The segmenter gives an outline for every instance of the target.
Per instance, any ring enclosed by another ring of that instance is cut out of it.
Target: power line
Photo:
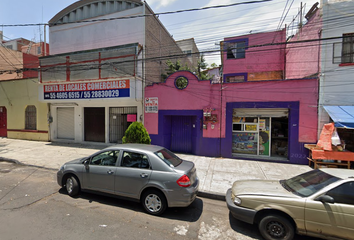
[[[291,47],[291,45],[295,45],[301,43],[310,43],[326,41],[334,40],[343,38],[343,36],[342,36],[337,37],[321,38],[296,41],[286,42],[270,43],[248,46],[248,49],[253,49],[246,52],[248,53],[266,51],[275,51],[280,49],[264,49],[260,50],[256,48],[271,46],[277,46],[286,45]],[[102,63],[101,66],[112,64],[117,64],[132,63],[142,61],[160,61],[164,60],[173,59],[183,58],[187,56],[188,55],[181,53],[183,54],[163,55],[165,56],[154,57],[142,59],[133,60],[129,60],[118,62],[116,62]],[[216,49],[212,49],[214,50],[208,50],[201,52],[195,53],[191,53],[192,55],[196,54],[200,54],[219,53],[225,50]],[[36,68],[24,68],[22,69],[17,69],[19,70],[26,71],[30,70],[37,71],[39,70]],[[91,64],[92,65],[87,65],[86,68],[81,68],[81,71],[82,70],[86,70],[89,68],[91,69],[93,65]],[[312,45],[308,45],[302,46],[304,45],[300,46],[294,46],[297,47],[309,47]],[[14,71],[12,70],[1,70],[0,73],[3,72],[10,71]],[[49,67],[45,68],[45,72],[46,71],[50,70],[52,67],[47,68]],[[61,67],[66,68],[66,66],[55,66],[55,68]],[[98,69],[98,63],[97,65],[96,63],[97,67]]]
[[[241,5],[252,4],[267,2],[274,1],[272,0],[261,0],[257,1],[251,1],[235,3],[232,4],[220,5],[211,6],[199,8],[195,8],[180,10],[164,12],[159,13],[147,14],[123,17],[109,18],[99,19],[83,20],[75,21],[64,23],[57,23],[51,24],[45,23],[23,24],[4,24],[0,25],[2,27],[15,27],[36,26],[40,26],[45,25],[54,26],[67,24],[76,23],[86,23],[95,22],[106,21],[117,20],[126,19],[139,18],[153,16],[172,14],[187,12],[200,11],[204,10],[213,9],[223,8]]]

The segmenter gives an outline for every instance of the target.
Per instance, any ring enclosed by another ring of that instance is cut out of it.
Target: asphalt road
[[[231,217],[225,203],[221,201],[202,198],[197,198],[195,202],[187,208],[172,208],[167,210],[163,216],[157,217],[146,214],[140,204],[110,197],[105,197],[82,192],[78,198],[71,198],[56,184],[56,172],[52,170],[26,166],[22,166],[0,161],[0,231],[2,240],[17,239],[83,239],[87,240],[94,239],[196,239],[204,240],[219,239],[225,240],[230,239],[244,240],[249,239],[261,239],[256,227],[236,220]],[[297,239],[316,240],[313,238],[307,238],[298,236]]]

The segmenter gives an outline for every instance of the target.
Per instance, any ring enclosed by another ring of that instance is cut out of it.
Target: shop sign
[[[145,113],[158,113],[158,97],[152,97],[150,98],[145,98]]]
[[[128,114],[127,117],[127,122],[136,122],[137,116],[136,114]]]
[[[257,125],[255,124],[245,124],[245,130],[248,131],[257,131]]]
[[[109,98],[113,98],[130,97],[130,80],[116,80],[114,81],[91,82],[89,83],[77,83],[61,84],[47,85],[43,86],[44,90],[44,100],[71,99],[88,99]]]
[[[264,119],[260,119],[259,122],[259,129],[261,130],[265,130],[266,128],[266,120]]]

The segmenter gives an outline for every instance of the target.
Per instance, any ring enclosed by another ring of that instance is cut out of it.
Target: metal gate
[[[127,118],[128,114],[137,114],[137,107],[111,107],[109,110],[109,142],[112,143],[122,143],[122,139],[124,135],[126,130],[129,126],[132,123],[127,121]]]
[[[74,108],[72,107],[58,107],[57,110],[57,138],[60,139],[67,139],[74,140],[75,136],[74,119]]]
[[[188,116],[172,116],[171,123],[171,151],[182,153],[192,153],[192,118],[194,117]]]
[[[1,106],[0,109],[0,137],[7,137],[7,112],[6,107]]]
[[[84,110],[84,131],[85,141],[104,142],[105,142],[105,108],[103,107],[85,107]]]

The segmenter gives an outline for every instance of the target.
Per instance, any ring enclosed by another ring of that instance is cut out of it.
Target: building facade
[[[160,81],[166,67],[165,62],[169,56],[181,56],[183,62],[190,64],[188,58],[183,56],[183,52],[146,3],[139,0],[121,1],[103,1],[83,0],[74,3],[61,11],[49,21],[50,51],[51,55],[40,59],[40,100],[50,105],[50,135],[52,141],[61,141],[119,143],[131,122],[138,121],[143,121],[143,109],[144,87]],[[179,59],[174,57],[174,61]]]
[[[317,98],[318,82],[316,78],[310,79],[284,80],[213,84],[208,81],[200,81],[193,73],[182,71],[171,75],[165,82],[146,87],[145,104],[145,125],[154,144],[165,146],[173,151],[206,156],[252,159],[262,159],[304,164],[307,160],[307,151],[303,148],[304,143],[311,143],[316,141],[317,112]],[[182,77],[188,84],[183,88],[178,83]],[[303,89],[300,93],[299,88]]]
[[[350,23],[354,21],[354,2],[342,0],[338,1],[332,1],[322,0],[322,17],[323,21],[322,34],[321,67],[319,97],[319,117],[318,132],[322,129],[323,124],[334,121],[341,139],[345,141],[346,148],[354,152],[354,97],[352,93],[354,90],[353,78],[354,70],[354,26]],[[332,19],[340,19],[335,21]]]
[[[48,111],[47,104],[39,101],[38,98],[38,87],[39,83],[38,78],[38,57],[28,54],[13,50],[3,46],[0,46],[0,70],[0,137],[5,137],[17,139],[48,141],[49,137],[48,132],[47,113]]]
[[[192,73],[183,71],[177,72],[169,76],[166,82],[147,87],[145,92],[145,124],[153,143],[167,147],[173,151],[208,156],[275,161],[299,164],[307,164],[308,151],[303,146],[307,143],[315,143],[317,139],[318,73],[320,63],[318,58],[319,44],[314,45],[314,49],[307,45],[303,45],[307,40],[318,41],[318,31],[320,27],[316,21],[319,15],[314,15],[301,30],[289,40],[284,29],[279,31],[259,33],[227,38],[222,43],[222,55],[223,73],[221,82],[201,81]],[[299,51],[309,52],[313,60],[302,70]],[[317,9],[312,11],[317,14]],[[313,56],[313,52],[318,53]]]

